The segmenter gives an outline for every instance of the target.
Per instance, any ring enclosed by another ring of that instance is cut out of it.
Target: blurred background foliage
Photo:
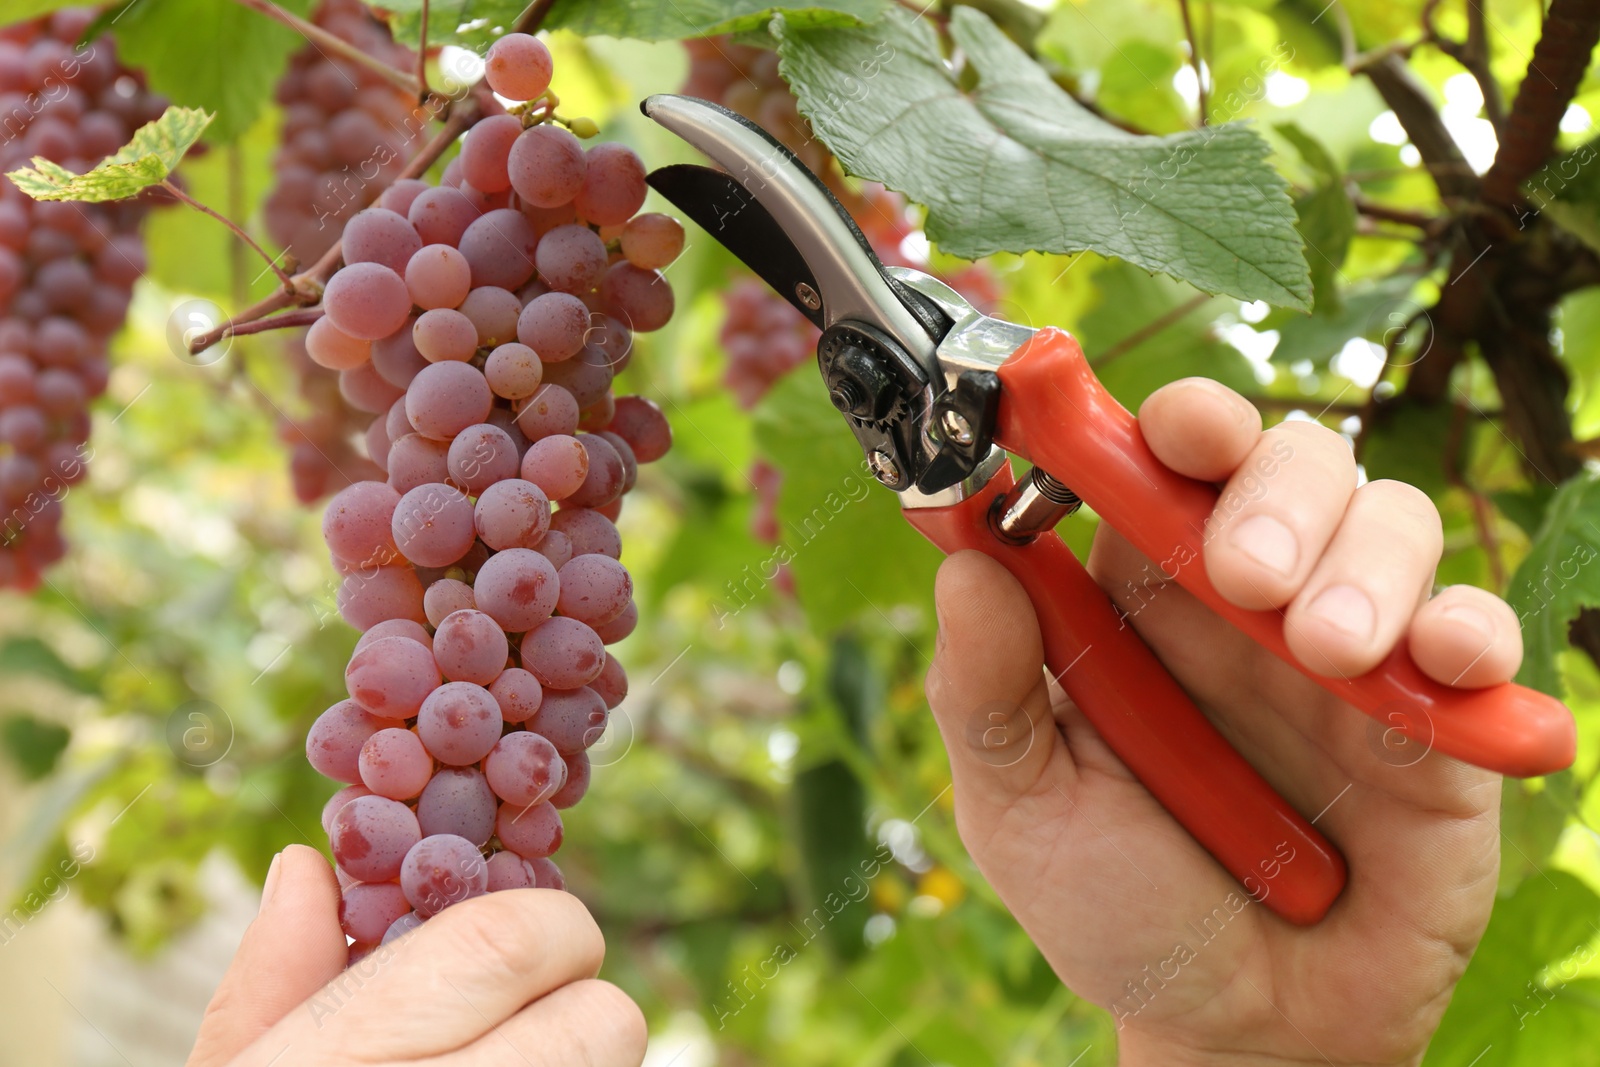
[[[899,520],[892,494],[867,490],[859,453],[803,367],[745,412],[722,387],[721,298],[737,264],[698,232],[670,272],[681,310],[667,329],[646,337],[618,389],[657,399],[674,423],[674,452],[646,470],[620,521],[643,622],[618,651],[634,682],[589,802],[572,811],[561,864],[610,939],[609,974],[645,1005],[660,1049],[689,1065],[1112,1064],[1116,1039],[1108,1016],[1065,991],[966,858],[952,822],[947,764],[921,690],[934,635],[930,593],[938,555]],[[1496,146],[1478,82],[1425,36],[1416,0],[1206,0],[1195,4],[1213,117],[1254,121],[1291,186],[1317,292],[1312,315],[1202,294],[1183,283],[1096,256],[996,255],[1004,318],[1072,329],[1114,393],[1130,406],[1174,378],[1206,374],[1253,396],[1269,419],[1318,419],[1350,437],[1368,477],[1399,477],[1425,488],[1445,517],[1444,583],[1470,582],[1510,594],[1528,622],[1529,681],[1567,696],[1581,727],[1574,770],[1505,787],[1501,903],[1427,1061],[1442,1064],[1600,1063],[1600,671],[1566,636],[1578,608],[1600,604],[1600,567],[1547,579],[1583,543],[1600,549],[1600,497],[1582,463],[1600,429],[1600,290],[1563,297],[1550,336],[1572,386],[1565,402],[1580,459],[1551,506],[1552,486],[1529,472],[1489,367],[1474,354],[1453,369],[1442,403],[1406,397],[1423,338],[1405,325],[1447,286],[1449,215],[1418,151],[1370,79],[1347,69],[1349,56],[1390,48],[1406,60],[1475,171],[1485,170]],[[94,424],[92,475],[67,506],[72,553],[35,596],[0,598],[0,774],[5,780],[3,891],[20,908],[71,849],[94,850],[72,887],[134,952],[154,954],[200,916],[199,861],[221,851],[258,884],[273,853],[293,841],[322,846],[318,810],[334,788],[304,763],[304,730],[336,698],[354,634],[338,619],[316,512],[293,501],[274,424],[297,400],[273,335],[239,339],[221,362],[199,367],[175,356],[165,333],[171,308],[196,295],[236,308],[270,284],[198,213],[167,210],[149,220],[151,260]],[[1195,126],[1196,81],[1177,0],[1069,0],[1032,7],[978,2],[1082,100],[1142,130],[1164,134]],[[281,119],[268,89],[295,41],[230,15],[193,30],[225,34],[190,71],[152,70],[154,85],[178,99],[205,93],[212,54],[225,55],[244,85],[214,148],[182,171],[200,199],[256,220]],[[655,165],[688,158],[685,148],[641,119],[636,100],[681,85],[688,69],[682,45],[553,31],[563,109],[593,117]],[[1490,70],[1509,101],[1541,31],[1538,4],[1488,3]],[[748,473],[761,458],[784,475],[776,510],[788,576],[773,581],[774,545],[751,532],[758,504]],[[1600,105],[1600,73],[1589,70],[1561,124],[1561,151],[1586,143]],[[651,5],[571,1],[555,11],[617,32]],[[1440,35],[1467,38],[1462,3],[1428,4]],[[1578,234],[1600,203],[1574,191],[1560,213]],[[168,15],[131,24],[132,41],[174,25],[174,0],[146,0]],[[1082,511],[1062,531],[1082,551],[1097,520]],[[814,516],[830,492],[850,501],[820,525]],[[819,909],[831,893],[852,899],[837,915]]]

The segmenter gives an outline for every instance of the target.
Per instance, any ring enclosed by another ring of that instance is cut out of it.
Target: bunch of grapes
[[[924,244],[913,240],[917,227],[902,197],[879,185],[849,185],[829,150],[816,139],[779,72],[777,53],[737,43],[724,36],[685,41],[691,61],[683,93],[717,102],[761,126],[780,141],[825,182],[853,216],[883,263],[929,271]],[[730,360],[723,380],[745,409],[753,408],[778,380],[795,367],[812,359],[819,334],[812,324],[762,282],[740,278],[721,293],[726,313],[719,337]],[[993,274],[975,263],[943,279],[985,311],[1000,298]]]
[[[40,583],[42,570],[66,553],[60,527],[63,496],[87,474],[90,401],[105,391],[109,372],[106,344],[124,321],[133,286],[147,265],[138,225],[150,202],[146,199],[102,204],[33,201],[7,180],[0,180],[0,586],[30,589]],[[0,29],[0,173],[22,167],[37,155],[82,174],[127,143],[134,131],[162,114],[166,102],[148,91],[139,75],[119,66],[110,36],[76,47],[95,14],[79,7]]]
[[[301,265],[319,259],[337,240],[346,221],[391,183],[431,117],[413,98],[366,67],[339,59],[310,43],[293,56],[275,94],[285,113],[283,140],[274,160],[278,183],[264,205],[268,233]],[[289,448],[291,483],[298,499],[309,504],[356,481],[382,476],[356,445],[373,415],[342,394],[338,377],[309,358],[302,337],[288,342],[290,360],[308,416],[282,419],[278,433]],[[414,66],[414,54],[393,40],[387,27],[356,0],[324,0],[314,15],[315,23],[372,56],[403,70]]]
[[[342,919],[356,956],[461,900],[502,887],[565,887],[551,856],[562,843],[561,811],[580,801],[590,782],[590,750],[627,692],[626,674],[605,647],[629,635],[638,620],[615,521],[639,466],[665,454],[672,436],[660,409],[643,397],[613,397],[612,378],[631,357],[632,331],[661,328],[675,309],[672,291],[659,271],[682,250],[683,228],[666,215],[638,214],[646,195],[644,167],[632,150],[614,142],[585,147],[546,110],[522,105],[474,125],[441,186],[400,182],[345,225],[342,268],[330,279],[306,349],[320,365],[338,368],[343,392],[355,405],[375,413],[366,442],[387,480],[357,481],[328,502],[322,529],[341,580],[338,610],[362,635],[345,673],[349,696],[321,714],[307,737],[307,757],[320,772],[347,784],[325,808],[324,819],[344,887]],[[487,54],[487,80],[503,98],[538,101],[551,81],[551,55],[535,37],[510,33]]]

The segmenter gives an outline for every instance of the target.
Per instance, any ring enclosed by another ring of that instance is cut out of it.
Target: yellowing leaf
[[[140,128],[129,143],[88,172],[78,175],[41,157],[32,159],[33,169],[22,168],[6,175],[25,193],[36,200],[100,202],[131,198],[146,188],[164,181],[176,167],[190,147],[198,141],[213,116],[203,110],[169,107],[160,118]]]

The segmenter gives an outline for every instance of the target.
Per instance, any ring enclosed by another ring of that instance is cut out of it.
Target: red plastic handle
[[[908,510],[904,516],[941,550],[977,549],[996,559],[1024,584],[1039,618],[1048,669],[1112,749],[1177,821],[1265,906],[1295,924],[1313,924],[1323,916],[1344,887],[1347,867],[1338,851],[1285,802],[1219,734],[1120,615],[1066,545],[1052,531],[1021,547],[1000,542],[989,529],[987,514],[994,499],[1012,486],[1011,471],[1003,467],[983,491],[950,508]]]
[[[1281,612],[1243,610],[1225,601],[1210,584],[1201,555],[1209,519],[1219,501],[1217,488],[1173,473],[1156,459],[1142,438],[1136,419],[1100,386],[1074,338],[1051,327],[1040,331],[999,368],[1002,389],[997,440],[1007,451],[1024,456],[1062,481],[1163,571],[1239,629],[1339,697],[1418,743],[1459,759],[1509,776],[1535,776],[1569,767],[1575,757],[1576,731],[1571,714],[1559,700],[1511,683],[1474,690],[1452,688],[1431,680],[1413,662],[1403,644],[1370,673],[1353,679],[1320,676],[1299,665],[1285,645]]]

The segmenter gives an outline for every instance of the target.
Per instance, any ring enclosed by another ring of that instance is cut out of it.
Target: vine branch
[[[429,0],[422,0],[420,10],[420,23],[416,70],[416,78],[418,85],[417,97],[419,104],[426,104],[429,94],[426,71],[428,26],[429,20]]]
[[[393,68],[328,31],[280,7],[271,0],[234,0],[238,4],[290,27],[320,48],[375,72],[406,92],[415,95],[420,93],[421,83],[411,74]]]
[[[556,0],[533,0],[524,11],[520,14],[511,27],[512,32],[532,34],[538,30],[551,10],[555,6]]]
[[[1190,59],[1196,78],[1198,124],[1203,127],[1208,124],[1207,91],[1205,81],[1205,72],[1191,10],[1190,0],[1178,0],[1189,49]]]
[[[1469,199],[1478,193],[1478,180],[1427,94],[1427,90],[1410,70],[1401,56],[1392,51],[1358,60],[1351,72],[1365,74],[1397,117],[1408,138],[1416,148],[1442,196],[1447,199]]]
[[[235,236],[247,243],[249,247],[259,254],[273,272],[285,286],[292,286],[292,281],[271,256],[240,226],[232,220],[187,194],[175,183],[169,179],[163,179],[160,184],[165,191],[180,201],[223,223]]]
[[[1096,369],[1102,369],[1134,348],[1178,322],[1214,298],[1209,293],[1200,293],[1176,306],[1102,350],[1090,363]]]

